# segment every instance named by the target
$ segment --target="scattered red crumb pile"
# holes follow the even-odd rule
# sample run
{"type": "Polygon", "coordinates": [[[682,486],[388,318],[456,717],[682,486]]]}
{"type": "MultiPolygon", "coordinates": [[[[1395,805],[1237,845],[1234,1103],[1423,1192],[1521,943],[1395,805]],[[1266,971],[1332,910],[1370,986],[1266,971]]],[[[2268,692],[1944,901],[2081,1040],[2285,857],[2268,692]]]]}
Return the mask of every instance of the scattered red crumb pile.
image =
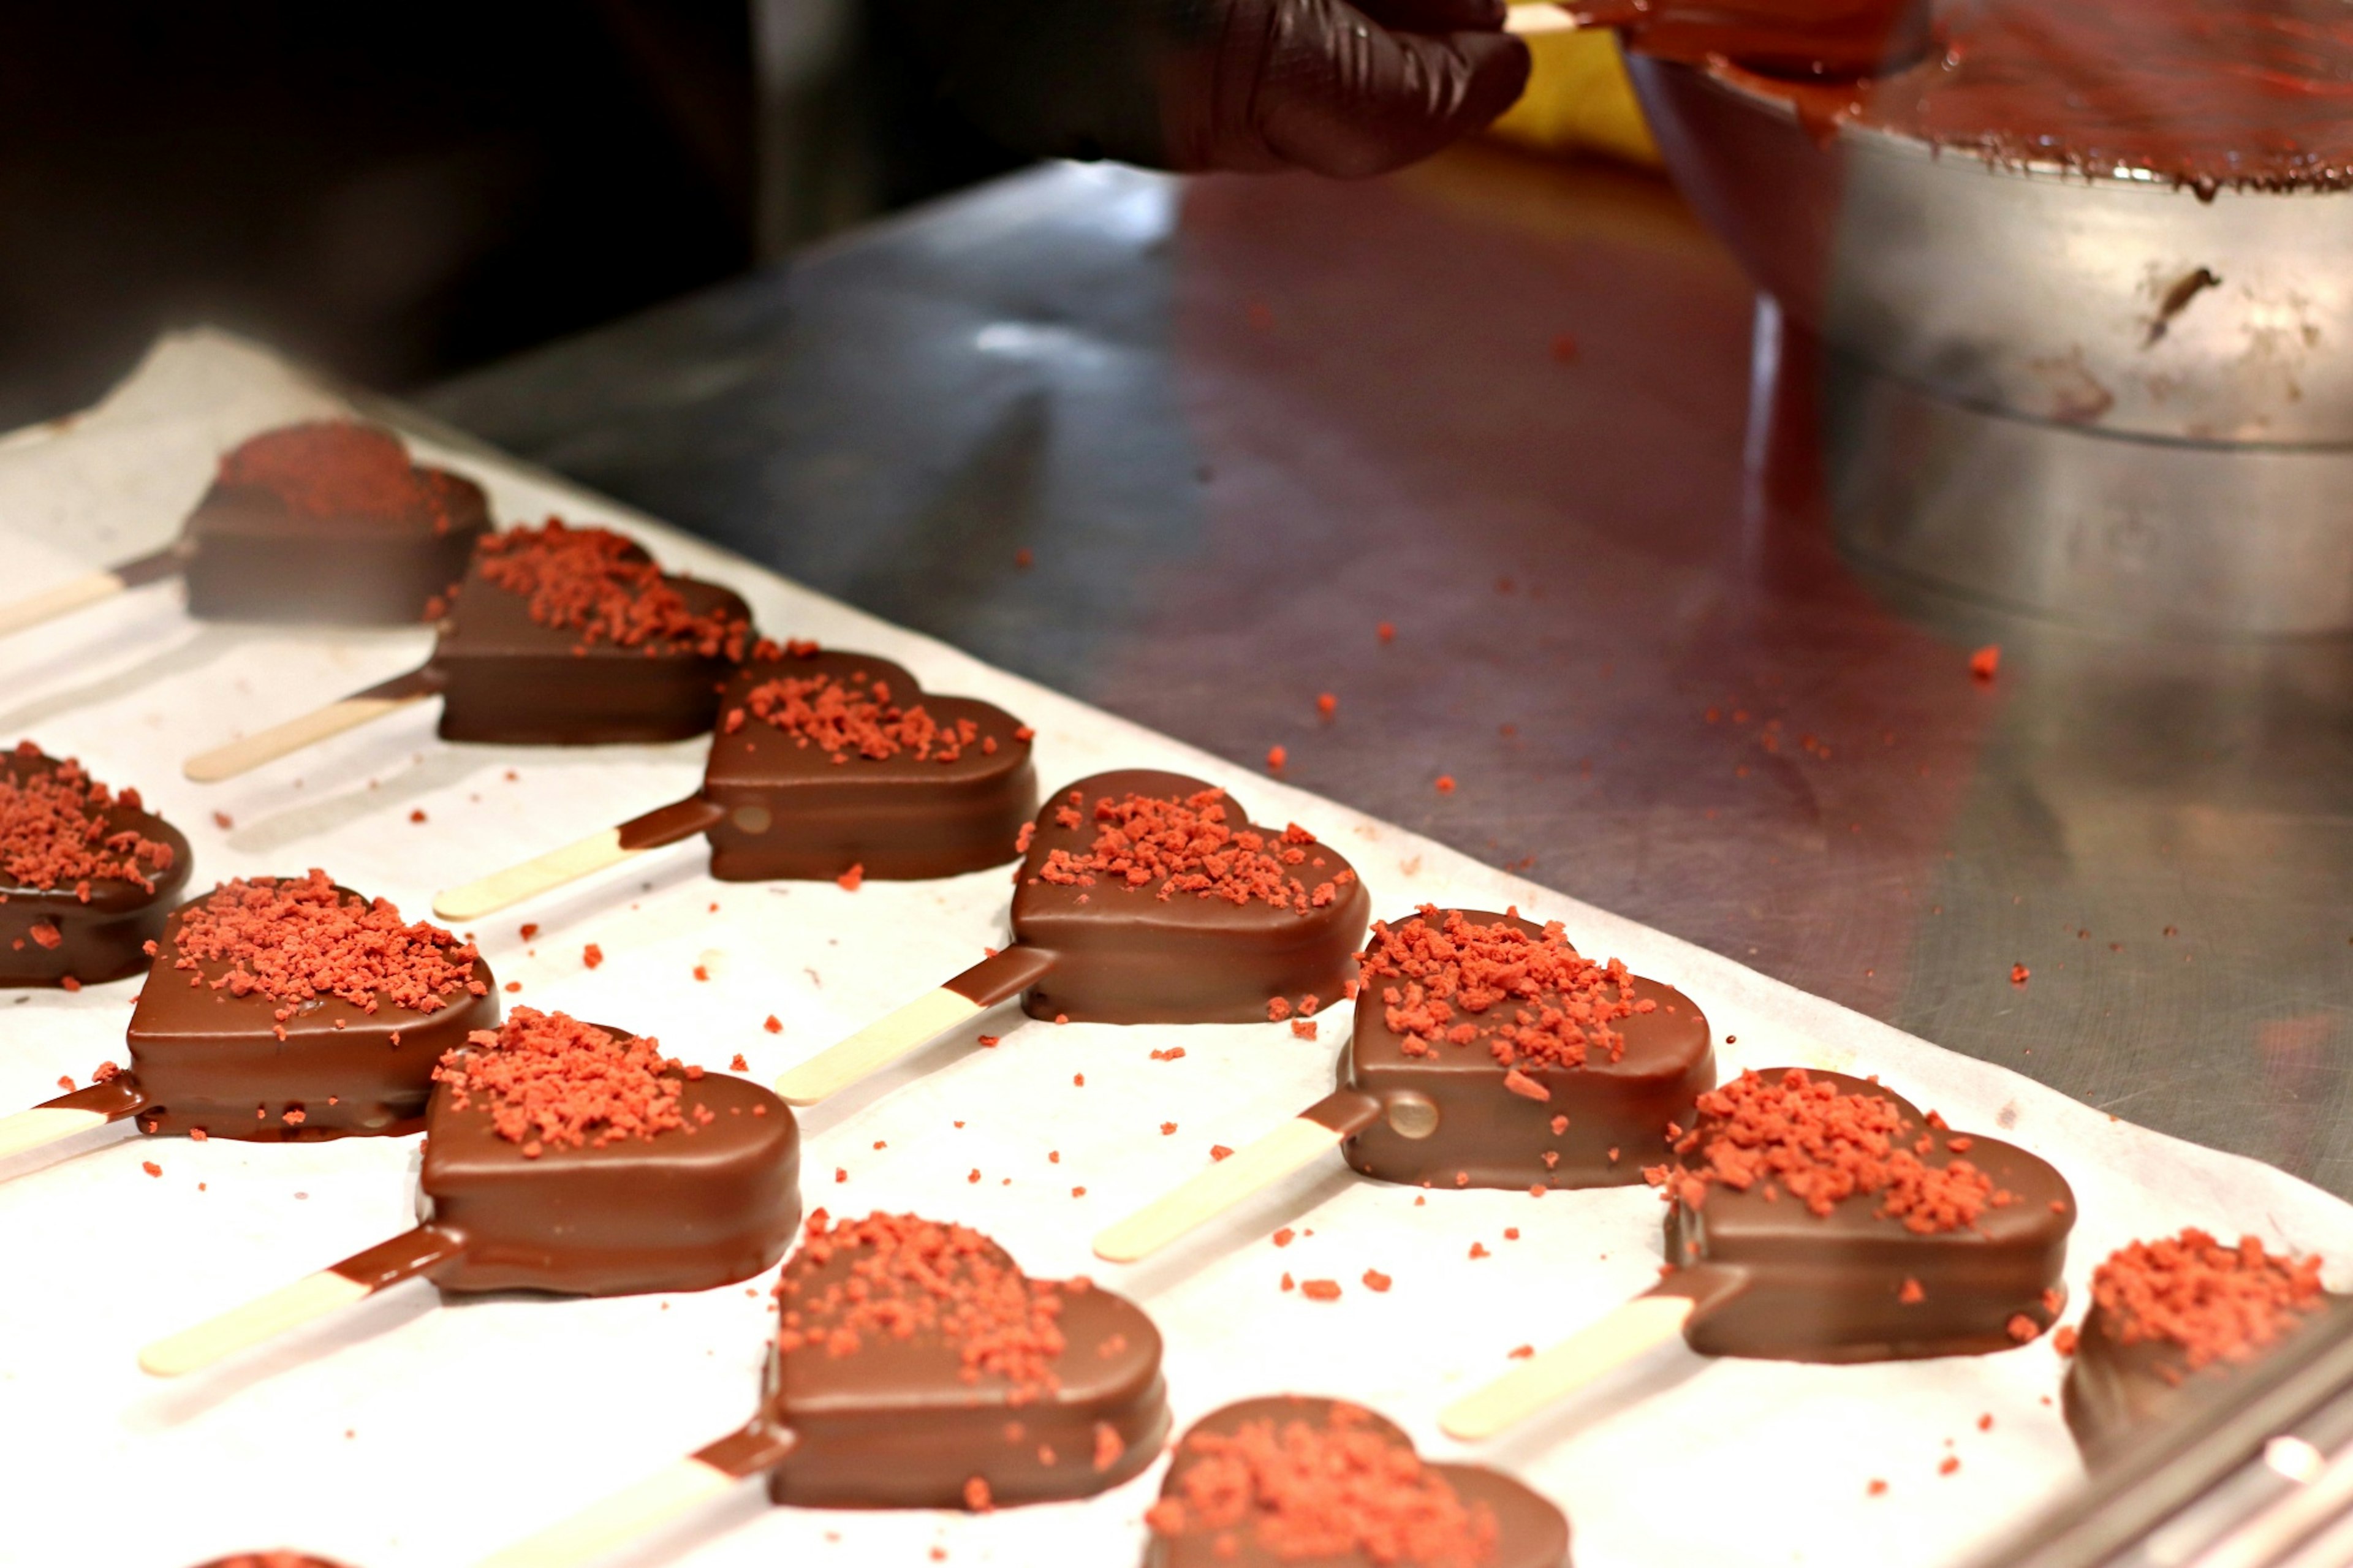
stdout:
{"type": "Polygon", "coordinates": [[[2251,1235],[2231,1247],[2194,1226],[2172,1237],[2134,1242],[2115,1252],[2094,1271],[2092,1291],[2111,1336],[2123,1345],[2158,1341],[2182,1347],[2191,1371],[2219,1361],[2246,1363],[2298,1326],[2302,1318],[2325,1306],[2319,1258],[2272,1255],[2251,1235]]]}
{"type": "Polygon", "coordinates": [[[982,738],[977,723],[966,718],[944,726],[919,705],[902,708],[895,702],[889,682],[860,672],[846,683],[834,676],[781,677],[765,681],[748,691],[744,706],[731,709],[722,717],[722,733],[735,734],[750,718],[758,720],[794,738],[797,746],[822,749],[839,764],[854,756],[881,762],[902,753],[946,764],[960,760],[965,749],[977,743],[985,752],[993,753],[998,744],[994,737],[982,738]]]}
{"type": "Polygon", "coordinates": [[[1324,1421],[1250,1419],[1230,1434],[1196,1429],[1180,1443],[1170,1492],[1146,1511],[1147,1523],[1160,1536],[1212,1535],[1219,1556],[1237,1555],[1240,1534],[1280,1561],[1332,1560],[1360,1556],[1377,1564],[1411,1564],[1415,1568],[1475,1568],[1494,1557],[1499,1529],[1491,1510],[1467,1507],[1445,1478],[1424,1464],[1408,1442],[1359,1407],[1335,1401],[1324,1421]]]}
{"type": "Polygon", "coordinates": [[[191,984],[203,984],[202,965],[227,966],[209,986],[241,996],[262,994],[284,1004],[274,1013],[281,1027],[304,1002],[334,995],[373,1015],[383,1002],[421,1015],[438,1011],[456,994],[485,994],[488,986],[473,975],[477,950],[445,929],[424,922],[406,923],[389,900],[367,900],[337,889],[323,870],[313,868],[305,879],[233,879],[180,917],[174,935],[174,968],[192,972],[191,984]]]}
{"type": "MultiPolygon", "coordinates": [[[[702,1078],[702,1070],[661,1055],[659,1040],[649,1037],[623,1038],[565,1015],[520,1006],[498,1029],[470,1033],[466,1047],[445,1054],[432,1076],[450,1089],[452,1110],[466,1110],[478,1100],[489,1109],[497,1135],[521,1145],[524,1157],[538,1158],[546,1144],[596,1147],[632,1137],[649,1140],[661,1131],[689,1127],[679,1100],[685,1081],[702,1078]]],[[[700,1121],[714,1120],[704,1109],[700,1121]]]]}
{"type": "Polygon", "coordinates": [[[133,830],[112,830],[108,821],[111,809],[143,810],[137,790],[116,793],[90,777],[73,758],[50,763],[31,741],[22,741],[0,777],[0,870],[9,884],[47,891],[69,882],[82,902],[90,899],[90,882],[101,879],[128,881],[153,892],[153,876],[171,868],[175,853],[169,844],[149,840],[133,830]]]}
{"type": "Polygon", "coordinates": [[[1090,1289],[1084,1281],[1031,1280],[990,1237],[963,1226],[881,1212],[837,1224],[820,1208],[807,1220],[804,1245],[776,1287],[780,1310],[779,1351],[788,1354],[815,1347],[834,1357],[854,1354],[870,1340],[940,1341],[958,1351],[962,1380],[970,1384],[990,1374],[1009,1384],[1011,1403],[1027,1403],[1060,1386],[1055,1364],[1067,1346],[1059,1323],[1064,1295],[1090,1289]]]}
{"type": "Polygon", "coordinates": [[[1548,1100],[1550,1092],[1519,1068],[1520,1063],[1574,1068],[1584,1064],[1591,1048],[1600,1047],[1613,1062],[1622,1058],[1626,1041],[1610,1025],[1656,1009],[1656,1001],[1634,996],[1634,981],[1618,959],[1600,965],[1574,952],[1557,921],[1535,935],[1511,921],[1474,923],[1461,911],[1423,906],[1419,915],[1396,927],[1375,921],[1367,946],[1357,957],[1365,989],[1377,986],[1388,1026],[1401,1038],[1406,1057],[1435,1057],[1441,1042],[1461,1047],[1482,1042],[1497,1064],[1506,1068],[1505,1089],[1532,1100],[1548,1100]]]}
{"type": "Polygon", "coordinates": [[[1872,1093],[1841,1094],[1836,1084],[1792,1068],[1772,1081],[1751,1069],[1731,1083],[1698,1097],[1698,1123],[1672,1145],[1678,1157],[1698,1156],[1698,1168],[1659,1166],[1645,1171],[1646,1178],[1694,1209],[1702,1206],[1711,1184],[1744,1192],[1763,1182],[1768,1196],[1784,1188],[1817,1215],[1829,1215],[1839,1202],[1861,1194],[1880,1198],[1880,1215],[1898,1218],[1914,1234],[1937,1234],[1971,1226],[1987,1208],[2005,1206],[2014,1198],[1965,1158],[1932,1167],[1907,1136],[1915,1131],[1892,1100],[1872,1093]]]}
{"type": "Polygon", "coordinates": [[[570,527],[556,518],[539,528],[517,528],[486,537],[478,547],[484,578],[495,586],[528,598],[530,618],[538,625],[577,631],[582,648],[605,641],[623,647],[743,659],[751,635],[748,622],[720,606],[698,615],[634,542],[607,529],[570,527]]]}
{"type": "Polygon", "coordinates": [[[279,497],[296,516],[394,522],[426,516],[435,535],[446,534],[453,525],[453,500],[461,490],[461,481],[443,471],[415,467],[398,438],[379,428],[346,422],[319,422],[283,426],[255,437],[221,458],[216,476],[222,486],[266,489],[279,497]]]}
{"type": "MultiPolygon", "coordinates": [[[[1244,906],[1254,900],[1302,913],[1334,903],[1340,887],[1356,879],[1346,868],[1310,889],[1293,868],[1305,865],[1317,840],[1295,823],[1271,836],[1249,825],[1232,826],[1223,790],[1212,788],[1179,800],[1131,794],[1123,800],[1097,799],[1092,812],[1097,835],[1083,856],[1059,848],[1050,851],[1038,878],[1059,886],[1092,887],[1100,879],[1132,890],[1152,886],[1164,902],[1180,892],[1244,906]]],[[[1082,827],[1083,795],[1073,790],[1053,813],[1056,825],[1069,831],[1082,827]]]]}

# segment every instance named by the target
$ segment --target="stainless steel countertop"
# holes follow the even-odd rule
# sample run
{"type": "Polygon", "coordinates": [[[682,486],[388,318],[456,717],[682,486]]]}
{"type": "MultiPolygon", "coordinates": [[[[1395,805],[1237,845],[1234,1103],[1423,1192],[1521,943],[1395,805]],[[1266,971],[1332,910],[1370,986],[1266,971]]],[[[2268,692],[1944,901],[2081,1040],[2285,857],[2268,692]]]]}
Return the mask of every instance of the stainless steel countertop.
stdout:
{"type": "Polygon", "coordinates": [[[464,378],[424,400],[446,418],[829,592],[1228,757],[1242,799],[1272,745],[1288,751],[1286,777],[2147,1125],[2260,1157],[2353,1196],[2348,990],[2353,962],[2353,648],[2342,642],[2155,644],[2032,622],[1857,576],[1804,507],[1778,506],[1748,474],[1753,302],[1736,268],[1666,187],[1636,175],[1469,149],[1379,183],[1164,178],[1118,169],[1048,166],[849,237],[786,267],[464,378]],[[1968,653],[2000,643],[2000,677],[1972,681],[1968,653]]]}

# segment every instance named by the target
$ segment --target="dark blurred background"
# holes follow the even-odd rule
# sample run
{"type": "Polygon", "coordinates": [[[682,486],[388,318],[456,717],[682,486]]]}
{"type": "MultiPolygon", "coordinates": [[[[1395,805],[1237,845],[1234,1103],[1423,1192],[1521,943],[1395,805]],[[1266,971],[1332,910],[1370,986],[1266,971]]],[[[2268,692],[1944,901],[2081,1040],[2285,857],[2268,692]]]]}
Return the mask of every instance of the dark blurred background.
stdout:
{"type": "Polygon", "coordinates": [[[205,320],[231,327],[375,388],[398,392],[715,281],[850,223],[1012,167],[1018,161],[934,103],[876,8],[858,0],[429,0],[387,8],[229,0],[195,6],[135,0],[116,5],[0,5],[0,429],[87,405],[126,369],[157,331],[205,320]]]}

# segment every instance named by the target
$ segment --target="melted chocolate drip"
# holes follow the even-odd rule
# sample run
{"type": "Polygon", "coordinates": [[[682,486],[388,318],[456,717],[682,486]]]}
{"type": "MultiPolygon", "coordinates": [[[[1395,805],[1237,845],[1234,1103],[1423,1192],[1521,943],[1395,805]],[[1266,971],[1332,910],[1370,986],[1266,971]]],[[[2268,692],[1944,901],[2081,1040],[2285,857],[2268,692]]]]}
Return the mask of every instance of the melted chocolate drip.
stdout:
{"type": "MultiPolygon", "coordinates": [[[[1498,1526],[1493,1552],[1479,1560],[1479,1568],[1569,1568],[1569,1527],[1565,1516],[1548,1500],[1512,1478],[1484,1467],[1432,1463],[1426,1468],[1444,1479],[1469,1509],[1487,1511],[1498,1526]]],[[[1248,1524],[1221,1530],[1188,1527],[1171,1536],[1155,1531],[1149,1540],[1142,1568],[1300,1568],[1302,1559],[1280,1555],[1257,1539],[1248,1524]]],[[[1234,1434],[1254,1421],[1329,1427],[1335,1400],[1295,1394],[1250,1398],[1224,1406],[1198,1420],[1177,1444],[1160,1494],[1165,1498],[1181,1498],[1184,1475],[1197,1460],[1187,1446],[1198,1433],[1234,1434]]],[[[1413,1450],[1409,1435],[1386,1419],[1370,1412],[1363,1428],[1378,1432],[1398,1448],[1413,1450]]],[[[1345,1558],[1313,1558],[1315,1568],[1371,1568],[1370,1559],[1356,1552],[1345,1558]]],[[[1425,1568],[1419,1559],[1385,1560],[1382,1568],[1425,1568]]]]}
{"type": "MultiPolygon", "coordinates": [[[[153,892],[122,879],[91,879],[86,902],[69,882],[47,890],[0,883],[0,986],[59,986],[68,976],[85,985],[112,981],[139,972],[149,963],[143,944],[161,936],[166,919],[193,867],[192,852],[185,837],[159,816],[116,803],[103,813],[109,832],[129,831],[173,848],[172,866],[153,875],[153,892]],[[38,925],[57,939],[49,944],[34,934],[38,925]]],[[[57,771],[56,758],[0,751],[0,767],[18,781],[57,771]]]]}
{"type": "MultiPolygon", "coordinates": [[[[305,1001],[281,1026],[274,1014],[286,1004],[261,993],[240,996],[212,985],[229,965],[205,961],[194,972],[178,968],[177,930],[198,899],[171,912],[129,1026],[130,1079],[143,1102],[137,1118],[142,1131],[171,1135],[202,1129],[208,1136],[265,1141],[312,1140],[355,1134],[402,1134],[418,1130],[432,1090],[431,1072],[443,1052],[460,1045],[471,1030],[493,1027],[499,1017],[496,985],[488,964],[477,959],[472,973],[486,994],[459,993],[434,1013],[409,1011],[379,995],[373,1014],[336,996],[305,1001]]],[[[338,891],[355,901],[363,896],[339,886],[338,891]]]]}
{"type": "MultiPolygon", "coordinates": [[[[816,1507],[965,1507],[971,1480],[982,1481],[994,1506],[1073,1499],[1099,1493],[1139,1473],[1156,1460],[1170,1431],[1158,1330],[1142,1310],[1110,1291],[1066,1281],[1057,1324],[1068,1345],[1053,1364],[1060,1384],[1049,1391],[1017,1390],[992,1372],[967,1380],[961,1350],[934,1331],[863,1336],[858,1350],[837,1356],[819,1344],[772,1355],[763,1419],[798,1438],[788,1460],[771,1473],[771,1495],[780,1503],[816,1507]]],[[[821,1266],[797,1253],[783,1273],[814,1297],[836,1280],[847,1281],[860,1254],[845,1247],[821,1266]]]]}
{"type": "Polygon", "coordinates": [[[491,529],[487,499],[479,484],[443,472],[440,489],[450,523],[437,533],[435,513],[422,502],[402,517],[319,517],[295,511],[278,492],[264,487],[215,483],[188,519],[176,554],[184,559],[189,614],[205,619],[370,625],[413,625],[424,620],[428,604],[463,576],[475,542],[491,529]]]}
{"type": "MultiPolygon", "coordinates": [[[[428,1228],[456,1237],[461,1251],[428,1272],[439,1288],[462,1292],[524,1289],[588,1296],[707,1289],[749,1279],[775,1265],[788,1251],[800,1222],[797,1127],[790,1110],[765,1088],[729,1075],[708,1073],[683,1083],[680,1101],[686,1126],[578,1149],[550,1142],[533,1158],[496,1132],[489,1107],[478,1100],[465,1110],[452,1110],[447,1089],[435,1093],[428,1114],[420,1185],[433,1210],[428,1228]]],[[[628,1032],[599,1026],[625,1041],[628,1032]]]]}
{"type": "MultiPolygon", "coordinates": [[[[1658,1008],[1611,1024],[1626,1041],[1620,1060],[1596,1043],[1583,1066],[1571,1068],[1520,1060],[1517,1070],[1549,1095],[1542,1100],[1510,1091],[1486,1042],[1494,1026],[1511,1017],[1517,1005],[1505,1002],[1484,1015],[1461,1014],[1459,1020],[1481,1027],[1480,1037],[1466,1045],[1440,1044],[1432,1057],[1408,1057],[1403,1037],[1389,1027],[1380,988],[1396,983],[1375,976],[1358,996],[1352,1040],[1339,1065],[1339,1087],[1373,1097],[1383,1117],[1347,1140],[1343,1153],[1353,1168],[1379,1179],[1440,1187],[1592,1187],[1636,1184],[1661,1128],[1716,1082],[1710,1026],[1698,1006],[1672,987],[1635,977],[1635,995],[1657,1001],[1658,1008]]],[[[1506,922],[1537,937],[1544,928],[1519,918],[1465,910],[1475,924],[1506,922]]]]}
{"type": "MultiPolygon", "coordinates": [[[[2192,1371],[2185,1348],[2168,1340],[2142,1340],[2127,1346],[2118,1338],[2108,1310],[2094,1302],[2079,1328],[2076,1350],[2064,1377],[2062,1403],[2066,1422],[2088,1466],[2097,1468],[2138,1431],[2178,1418],[2197,1404],[2202,1391],[2229,1378],[2245,1363],[2217,1360],[2192,1371]]],[[[2326,1306],[2297,1325],[2297,1331],[2327,1315],[2353,1310],[2353,1298],[2333,1294],[2325,1298],[2326,1306]]]]}
{"type": "MultiPolygon", "coordinates": [[[[1082,857],[1090,852],[1098,830],[1092,816],[1096,801],[1134,795],[1180,800],[1214,787],[1190,776],[1152,770],[1124,770],[1084,777],[1047,801],[1018,876],[1010,921],[1019,947],[1050,958],[1050,970],[1033,984],[1023,1005],[1031,1016],[1121,1024],[1265,1022],[1270,998],[1336,1000],[1355,971],[1353,953],[1368,923],[1370,902],[1360,878],[1336,884],[1332,902],[1303,913],[1254,900],[1245,905],[1182,892],[1162,900],[1153,887],[1069,886],[1046,882],[1037,875],[1055,848],[1082,857]],[[1081,822],[1074,829],[1057,826],[1053,816],[1075,795],[1081,822]]],[[[1310,889],[1353,868],[1329,844],[1306,845],[1307,860],[1291,869],[1310,889]]],[[[1226,797],[1232,827],[1278,838],[1282,830],[1250,826],[1240,803],[1226,797]]]]}
{"type": "MultiPolygon", "coordinates": [[[[1039,806],[1036,778],[1019,720],[986,701],[925,694],[910,672],[889,661],[856,653],[830,652],[746,665],[731,678],[718,702],[723,731],[714,736],[694,826],[659,828],[676,837],[706,829],[712,847],[712,875],[736,881],[832,879],[859,865],[869,879],[917,879],[956,875],[1011,861],[1017,835],[1039,806]],[[753,689],[776,679],[802,679],[828,675],[863,691],[881,679],[902,709],[919,705],[945,729],[969,719],[995,749],[986,752],[977,740],[951,763],[904,752],[881,760],[851,754],[845,762],[746,712],[740,727],[726,728],[753,689]]],[[[625,826],[623,846],[635,847],[625,826]]]]}
{"type": "MultiPolygon", "coordinates": [[[[424,675],[444,699],[438,733],[447,740],[562,745],[662,742],[688,738],[712,729],[722,686],[733,668],[725,657],[678,651],[661,644],[626,647],[606,640],[584,645],[577,630],[533,622],[526,597],[488,581],[479,556],[470,565],[424,675]]],[[[739,596],[722,586],[682,577],[665,577],[697,616],[719,608],[748,620],[749,609],[739,596]]]]}
{"type": "MultiPolygon", "coordinates": [[[[2003,1206],[1988,1206],[1972,1227],[1930,1234],[1914,1233],[1899,1218],[1881,1215],[1877,1197],[1859,1194],[1819,1217],[1800,1200],[1763,1180],[1745,1191],[1712,1184],[1700,1208],[1675,1200],[1666,1220],[1666,1257],[1679,1270],[1656,1293],[1692,1295],[1703,1302],[1684,1327],[1689,1343],[1704,1353],[1810,1362],[1847,1363],[1987,1352],[2016,1347],[2012,1324],[2022,1317],[2039,1332],[2052,1324],[2065,1299],[2062,1275],[2076,1205],[2069,1184],[2052,1165],[2011,1144],[1930,1126],[1915,1106],[1882,1086],[1843,1074],[1809,1071],[1843,1094],[1870,1094],[1893,1103],[1905,1119],[1904,1140],[1928,1139],[1923,1160],[1933,1166],[1966,1158],[2013,1198],[2003,1206]]],[[[1696,1116],[1687,1109],[1680,1121],[1688,1129],[1696,1116]]]]}

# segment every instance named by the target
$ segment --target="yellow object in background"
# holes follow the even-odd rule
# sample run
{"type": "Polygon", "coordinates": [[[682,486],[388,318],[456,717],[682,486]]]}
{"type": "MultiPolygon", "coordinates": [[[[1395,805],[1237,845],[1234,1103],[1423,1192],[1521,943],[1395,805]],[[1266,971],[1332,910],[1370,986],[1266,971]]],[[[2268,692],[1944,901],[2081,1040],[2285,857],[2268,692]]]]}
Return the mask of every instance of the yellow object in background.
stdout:
{"type": "Polygon", "coordinates": [[[1528,89],[1515,105],[1490,127],[1490,135],[1542,152],[1594,152],[1653,169],[1662,163],[1631,86],[1615,32],[1599,28],[1541,34],[1526,38],[1535,61],[1528,89]]]}

